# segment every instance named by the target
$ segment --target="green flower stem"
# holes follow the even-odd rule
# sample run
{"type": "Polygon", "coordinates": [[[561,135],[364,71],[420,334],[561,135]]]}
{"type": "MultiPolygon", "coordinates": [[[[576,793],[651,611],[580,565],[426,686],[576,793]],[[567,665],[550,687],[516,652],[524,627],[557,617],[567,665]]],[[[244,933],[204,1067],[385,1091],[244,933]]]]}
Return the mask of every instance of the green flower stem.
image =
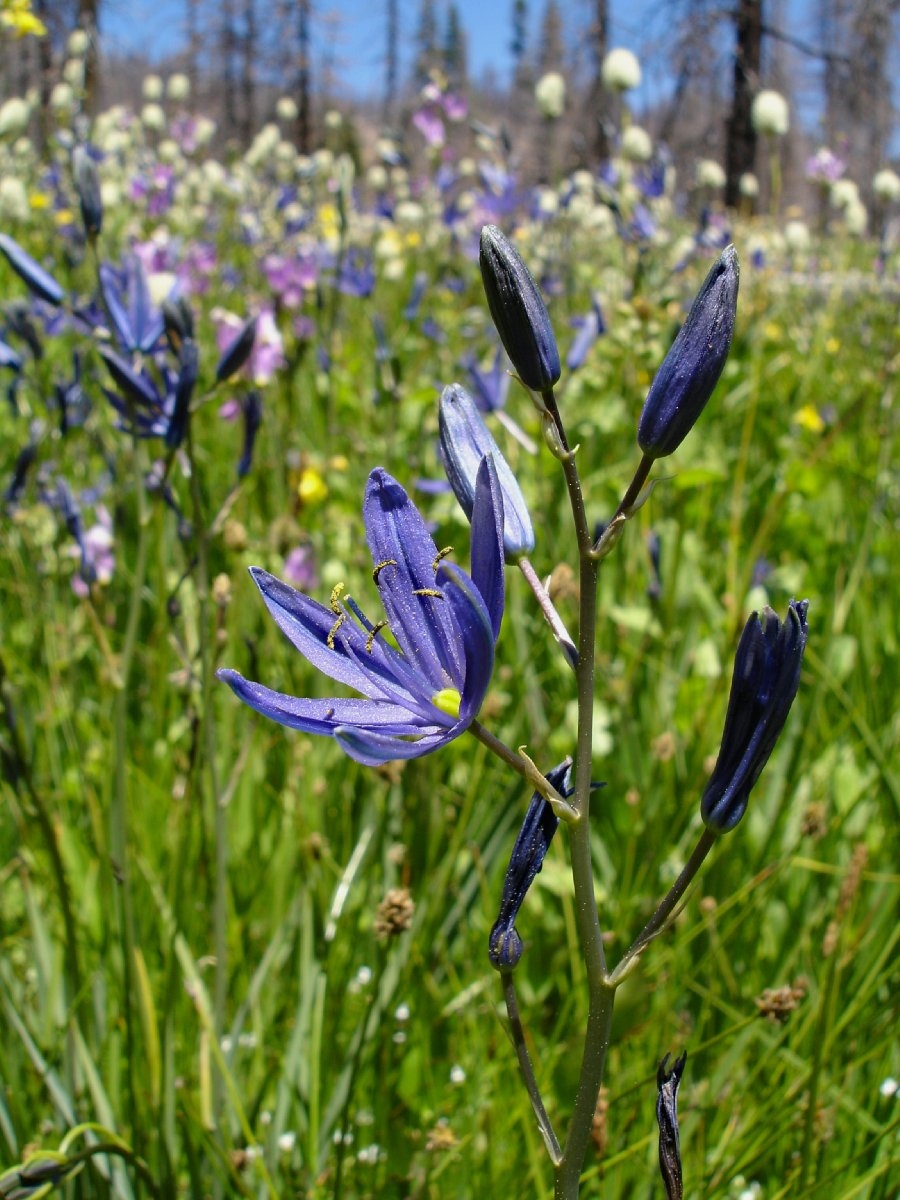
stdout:
{"type": "MultiPolygon", "coordinates": [[[[213,996],[213,1025],[215,1038],[221,1038],[224,1028],[224,1016],[227,988],[228,828],[226,806],[220,793],[217,765],[215,728],[212,711],[213,655],[210,643],[209,616],[210,593],[208,555],[208,532],[206,528],[192,430],[189,422],[186,438],[186,445],[190,466],[190,488],[196,544],[198,615],[198,640],[201,663],[202,716],[209,783],[214,813],[214,830],[216,869],[214,908],[214,938],[215,972],[213,996]]],[[[214,1110],[218,1110],[222,1097],[221,1083],[217,1079],[214,1083],[214,1110]]]]}
{"type": "Polygon", "coordinates": [[[552,787],[533,761],[521,749],[516,753],[477,720],[473,720],[468,729],[479,741],[523,778],[550,803],[555,813],[563,822],[570,823],[577,818],[572,806],[552,787]]]}
{"type": "Polygon", "coordinates": [[[629,516],[646,482],[652,468],[654,460],[643,454],[634,476],[615,512],[613,520],[622,515],[629,516]]]}
{"type": "Polygon", "coordinates": [[[633,961],[662,930],[718,838],[709,828],[704,830],[688,861],[670,890],[662,900],[651,918],[609,977],[610,984],[616,986],[624,980],[633,961]]]}
{"type": "MultiPolygon", "coordinates": [[[[608,983],[599,917],[595,898],[590,833],[590,813],[597,602],[599,563],[593,554],[592,541],[574,451],[560,457],[575,525],[579,559],[580,605],[576,680],[578,715],[575,789],[572,805],[578,817],[570,826],[571,863],[575,897],[576,922],[587,975],[589,1011],[581,1067],[569,1129],[562,1157],[556,1167],[555,1200],[576,1200],[604,1069],[612,1018],[615,989],[608,983]]],[[[568,445],[551,389],[543,398],[555,419],[563,446],[568,445]]]]}
{"type": "Polygon", "coordinates": [[[128,855],[128,783],[127,767],[130,754],[128,727],[129,682],[140,620],[148,556],[148,514],[142,460],[139,444],[135,437],[132,444],[134,479],[137,500],[138,542],[123,644],[118,667],[117,689],[114,708],[114,788],[110,812],[110,855],[115,879],[119,885],[114,894],[122,945],[124,1006],[130,1119],[134,1138],[140,1135],[136,1103],[138,1091],[134,1074],[136,1060],[133,979],[135,944],[134,914],[128,855]]]}
{"type": "Polygon", "coordinates": [[[562,1158],[562,1152],[543,1102],[533,1069],[525,1038],[512,972],[501,972],[506,1008],[510,1023],[510,1030],[523,1080],[530,1099],[535,1116],[553,1165],[557,1168],[562,1158]]]}

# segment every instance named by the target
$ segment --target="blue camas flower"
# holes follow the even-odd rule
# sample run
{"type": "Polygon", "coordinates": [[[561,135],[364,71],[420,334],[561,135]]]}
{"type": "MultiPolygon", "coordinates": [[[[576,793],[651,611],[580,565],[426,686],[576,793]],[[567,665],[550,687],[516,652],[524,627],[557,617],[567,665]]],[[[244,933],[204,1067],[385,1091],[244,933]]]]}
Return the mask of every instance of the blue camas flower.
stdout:
{"type": "Polygon", "coordinates": [[[799,685],[802,661],[807,639],[807,601],[791,601],[784,624],[769,607],[760,615],[753,612],[746,625],[738,646],[719,757],[701,800],[701,816],[712,832],[722,834],[734,828],[744,815],[750,793],[769,757],[782,730],[799,685]]]}
{"type": "Polygon", "coordinates": [[[450,742],[467,729],[479,711],[489,683],[504,604],[503,500],[495,466],[486,457],[480,467],[472,520],[471,576],[449,561],[437,549],[423,519],[400,484],[380,467],[370,473],[362,513],[374,566],[373,575],[387,618],[373,624],[338,584],[325,607],[257,567],[250,571],[273,618],[298,651],[327,676],[360,692],[364,698],[305,699],[280,693],[225,668],[217,673],[248,706],[288,727],[333,737],[350,757],[368,766],[425,755],[450,742]],[[387,626],[399,650],[378,635],[387,626]]]}
{"type": "Polygon", "coordinates": [[[163,313],[153,305],[144,269],[136,255],[127,256],[121,268],[103,262],[99,268],[100,285],[105,306],[113,326],[113,331],[122,349],[147,355],[155,349],[164,332],[163,313]]]}
{"type": "Polygon", "coordinates": [[[503,457],[474,400],[462,386],[454,384],[444,388],[439,404],[439,422],[441,455],[448,478],[458,501],[470,520],[473,512],[478,472],[484,456],[489,454],[495,466],[503,495],[504,527],[504,551],[507,561],[513,562],[523,554],[528,555],[534,550],[535,536],[529,512],[515,476],[503,457]]]}

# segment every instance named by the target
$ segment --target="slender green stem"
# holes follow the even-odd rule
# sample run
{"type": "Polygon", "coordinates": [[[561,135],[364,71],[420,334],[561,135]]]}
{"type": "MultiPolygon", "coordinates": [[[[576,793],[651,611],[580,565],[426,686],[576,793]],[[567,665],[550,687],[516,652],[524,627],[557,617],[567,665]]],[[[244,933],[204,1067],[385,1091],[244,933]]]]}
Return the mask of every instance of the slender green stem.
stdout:
{"type": "Polygon", "coordinates": [[[639,497],[653,466],[653,459],[643,455],[633,478],[622,498],[613,517],[613,520],[620,515],[628,516],[639,497]]]}
{"type": "Polygon", "coordinates": [[[551,804],[557,816],[565,822],[571,822],[576,817],[575,810],[552,786],[530,758],[523,751],[515,752],[483,726],[479,721],[473,720],[468,730],[484,745],[520,775],[551,804]]]}
{"type": "Polygon", "coordinates": [[[557,1167],[562,1157],[561,1149],[545,1107],[534,1072],[526,1042],[512,972],[502,972],[502,979],[505,1003],[510,1023],[510,1030],[523,1080],[530,1099],[535,1116],[553,1165],[557,1167]]]}
{"type": "MultiPolygon", "coordinates": [[[[209,609],[210,594],[208,556],[208,539],[196,457],[190,423],[185,437],[190,467],[190,487],[196,546],[198,613],[198,640],[201,664],[202,719],[207,770],[213,808],[216,869],[214,909],[214,935],[215,971],[213,1001],[213,1021],[215,1036],[219,1039],[223,1034],[227,984],[228,829],[226,808],[219,789],[216,749],[215,727],[212,710],[213,654],[210,642],[209,609]]],[[[217,1111],[222,1097],[222,1090],[219,1081],[214,1084],[214,1104],[217,1111]]]]}
{"type": "Polygon", "coordinates": [[[617,986],[624,979],[632,962],[651,941],[660,933],[689,886],[717,839],[715,833],[705,828],[689,859],[670,890],[662,900],[651,918],[625,954],[610,976],[610,983],[617,986]]]}
{"type": "Polygon", "coordinates": [[[133,980],[135,939],[133,903],[128,855],[128,777],[127,766],[130,754],[128,738],[128,708],[130,676],[140,621],[148,553],[148,518],[142,460],[138,442],[134,439],[132,448],[138,524],[138,543],[123,644],[118,667],[118,687],[114,708],[114,739],[115,753],[114,788],[110,812],[110,855],[114,876],[119,886],[115,891],[123,958],[123,980],[129,1103],[133,1137],[140,1137],[136,1101],[137,1091],[134,1073],[136,1062],[133,980]]]}

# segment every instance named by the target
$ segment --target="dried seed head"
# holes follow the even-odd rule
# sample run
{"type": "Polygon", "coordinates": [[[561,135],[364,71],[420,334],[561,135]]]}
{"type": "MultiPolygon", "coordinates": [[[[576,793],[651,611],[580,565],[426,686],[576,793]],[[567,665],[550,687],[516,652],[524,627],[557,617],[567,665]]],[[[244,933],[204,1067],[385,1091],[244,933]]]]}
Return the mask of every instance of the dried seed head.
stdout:
{"type": "Polygon", "coordinates": [[[387,893],[378,908],[374,925],[376,936],[383,940],[396,936],[410,928],[416,907],[407,888],[392,888],[387,893]]]}

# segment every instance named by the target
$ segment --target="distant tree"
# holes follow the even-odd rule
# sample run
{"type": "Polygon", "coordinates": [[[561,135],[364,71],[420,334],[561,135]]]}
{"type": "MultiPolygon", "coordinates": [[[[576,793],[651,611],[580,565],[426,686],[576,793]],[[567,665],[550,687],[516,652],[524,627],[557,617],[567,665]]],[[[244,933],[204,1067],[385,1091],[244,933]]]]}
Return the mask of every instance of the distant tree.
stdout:
{"type": "Polygon", "coordinates": [[[565,57],[564,32],[562,14],[557,0],[547,0],[542,17],[537,60],[537,70],[539,75],[552,71],[562,71],[565,57]]]}
{"type": "Polygon", "coordinates": [[[428,81],[429,73],[438,64],[438,24],[435,4],[434,0],[421,0],[415,41],[416,52],[413,70],[413,79],[414,85],[418,90],[428,81]]]}
{"type": "Polygon", "coordinates": [[[594,14],[589,36],[592,50],[593,64],[592,84],[589,90],[589,114],[588,129],[593,135],[591,148],[596,161],[601,162],[609,158],[609,141],[604,116],[607,100],[607,95],[602,82],[602,66],[609,48],[609,23],[608,0],[594,0],[594,14]]]}
{"type": "Polygon", "coordinates": [[[98,50],[99,34],[99,0],[78,0],[77,20],[79,28],[89,35],[89,45],[85,60],[85,75],[84,79],[85,95],[85,110],[92,114],[98,107],[100,79],[98,50]]]}
{"type": "Polygon", "coordinates": [[[221,66],[221,78],[223,93],[223,131],[227,139],[235,136],[237,129],[236,96],[236,59],[237,37],[234,0],[221,0],[218,36],[218,49],[221,66]]]}
{"type": "Polygon", "coordinates": [[[456,4],[451,2],[448,9],[443,51],[443,60],[444,70],[452,87],[459,90],[465,86],[467,71],[467,49],[466,36],[456,4]]]}
{"type": "Polygon", "coordinates": [[[296,8],[297,22],[297,51],[296,98],[298,112],[296,130],[298,146],[302,153],[309,153],[312,148],[311,95],[310,49],[311,37],[311,0],[297,0],[296,8]]]}
{"type": "Polygon", "coordinates": [[[527,33],[528,15],[527,0],[513,0],[512,11],[512,35],[509,49],[517,68],[527,51],[527,33]]]}
{"type": "Polygon", "coordinates": [[[387,126],[391,123],[395,106],[398,82],[398,15],[397,0],[386,0],[386,34],[385,87],[382,112],[382,120],[387,126]]]}
{"type": "Polygon", "coordinates": [[[249,143],[255,124],[255,98],[256,82],[255,65],[258,59],[259,47],[258,43],[255,0],[243,0],[243,25],[241,54],[242,66],[241,89],[242,102],[241,125],[241,136],[244,143],[249,143]]]}
{"type": "Polygon", "coordinates": [[[731,106],[726,129],[725,169],[726,173],[725,201],[728,206],[737,206],[740,198],[740,178],[744,173],[754,171],[757,137],[751,118],[752,101],[759,87],[763,25],[763,0],[738,0],[735,18],[735,44],[731,106]]]}

